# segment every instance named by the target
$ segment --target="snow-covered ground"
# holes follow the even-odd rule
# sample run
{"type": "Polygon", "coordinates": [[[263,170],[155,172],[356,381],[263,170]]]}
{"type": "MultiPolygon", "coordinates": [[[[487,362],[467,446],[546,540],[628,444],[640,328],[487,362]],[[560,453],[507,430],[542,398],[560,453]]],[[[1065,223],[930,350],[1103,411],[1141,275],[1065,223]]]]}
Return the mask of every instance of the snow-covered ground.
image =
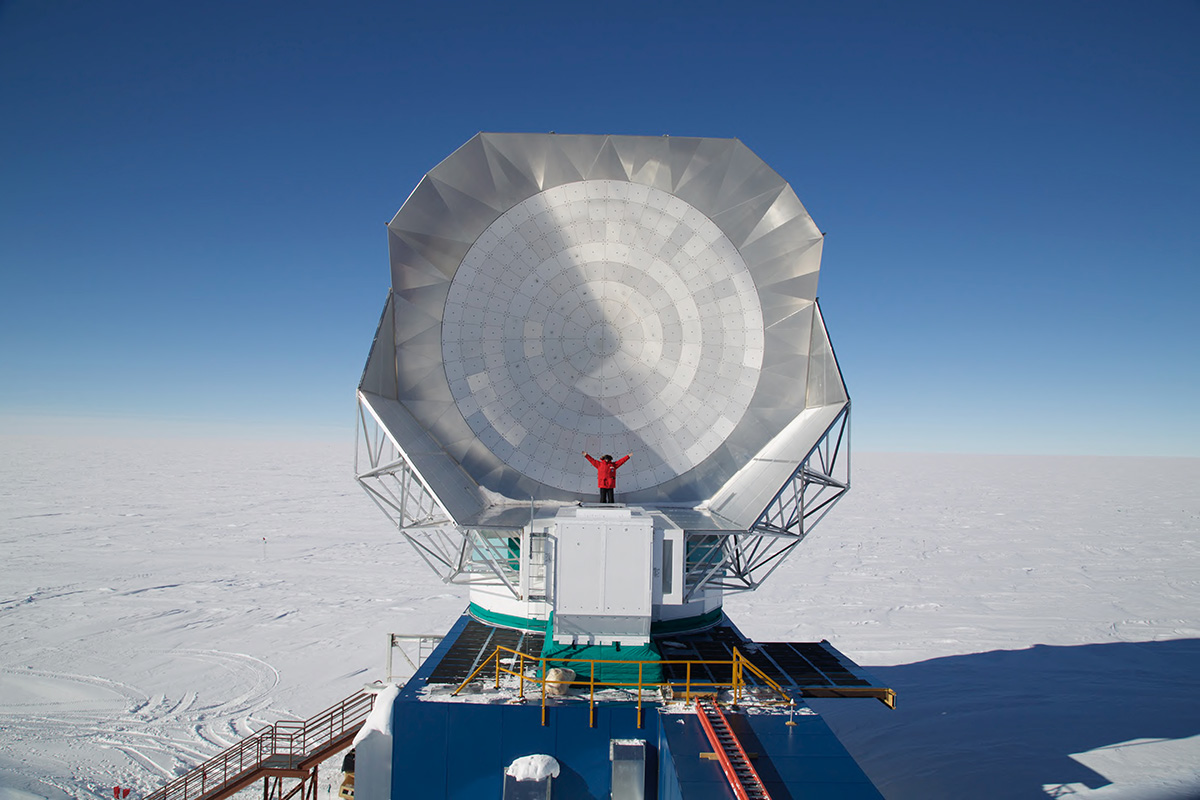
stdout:
{"type": "Polygon", "coordinates": [[[888,798],[1007,798],[1074,797],[1158,800],[1200,798],[1200,460],[1032,457],[856,455],[852,491],[763,590],[726,601],[726,612],[757,640],[826,638],[899,692],[897,710],[858,700],[812,702],[888,798]]]}
{"type": "MultiPolygon", "coordinates": [[[[728,598],[725,610],[744,631],[760,640],[828,639],[899,691],[895,712],[871,701],[814,702],[888,798],[992,798],[1085,797],[1159,800],[1200,796],[1200,460],[855,454],[854,489],[760,592],[728,598]]],[[[0,447],[0,798],[110,798],[114,784],[144,792],[269,722],[312,715],[382,676],[387,632],[440,633],[466,605],[461,590],[441,584],[394,533],[352,479],[352,444],[133,439],[76,439],[5,435],[0,447]]]]}

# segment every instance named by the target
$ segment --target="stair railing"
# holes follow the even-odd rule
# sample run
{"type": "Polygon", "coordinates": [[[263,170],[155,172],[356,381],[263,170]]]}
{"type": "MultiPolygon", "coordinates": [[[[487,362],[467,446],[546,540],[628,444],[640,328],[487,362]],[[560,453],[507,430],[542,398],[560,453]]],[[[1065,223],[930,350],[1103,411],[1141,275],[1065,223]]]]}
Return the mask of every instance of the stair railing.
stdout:
{"type": "Polygon", "coordinates": [[[374,694],[362,692],[348,698],[305,721],[284,720],[259,731],[226,749],[165,786],[148,795],[146,800],[196,800],[223,796],[223,791],[235,784],[248,785],[253,775],[272,770],[306,771],[334,752],[358,731],[372,708],[374,694]]]}

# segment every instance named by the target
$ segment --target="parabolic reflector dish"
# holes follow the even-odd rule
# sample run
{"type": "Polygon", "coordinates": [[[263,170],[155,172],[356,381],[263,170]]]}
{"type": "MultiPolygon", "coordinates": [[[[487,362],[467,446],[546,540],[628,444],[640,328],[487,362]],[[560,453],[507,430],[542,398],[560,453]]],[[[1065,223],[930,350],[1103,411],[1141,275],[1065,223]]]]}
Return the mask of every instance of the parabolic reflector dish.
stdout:
{"type": "Polygon", "coordinates": [[[815,301],[823,237],[787,183],[736,139],[535,134],[478,134],[426,175],[388,226],[393,290],[360,387],[360,396],[448,512],[461,523],[497,503],[591,498],[596,474],[579,453],[634,455],[619,473],[618,494],[628,502],[695,505],[706,503],[735,521],[758,513],[768,462],[787,463],[765,498],[781,487],[848,401],[815,301]]]}

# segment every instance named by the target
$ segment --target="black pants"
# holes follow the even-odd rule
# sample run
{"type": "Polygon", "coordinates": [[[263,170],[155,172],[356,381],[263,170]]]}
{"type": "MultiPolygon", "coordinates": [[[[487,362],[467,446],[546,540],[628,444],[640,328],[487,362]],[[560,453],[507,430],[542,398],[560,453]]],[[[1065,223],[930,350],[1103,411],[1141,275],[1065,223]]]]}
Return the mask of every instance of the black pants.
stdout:
{"type": "Polygon", "coordinates": [[[607,503],[611,504],[615,502],[614,497],[614,488],[604,488],[602,487],[599,489],[600,493],[600,503],[607,503]]]}

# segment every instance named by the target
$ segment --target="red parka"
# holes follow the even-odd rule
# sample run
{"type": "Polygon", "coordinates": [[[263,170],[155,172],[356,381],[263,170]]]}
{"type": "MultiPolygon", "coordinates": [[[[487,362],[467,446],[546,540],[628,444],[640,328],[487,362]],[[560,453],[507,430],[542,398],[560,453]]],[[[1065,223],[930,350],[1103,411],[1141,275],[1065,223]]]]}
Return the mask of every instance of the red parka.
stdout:
{"type": "Polygon", "coordinates": [[[610,461],[598,460],[585,453],[585,457],[597,470],[598,488],[607,489],[615,488],[616,470],[631,457],[628,455],[618,460],[610,461]]]}

